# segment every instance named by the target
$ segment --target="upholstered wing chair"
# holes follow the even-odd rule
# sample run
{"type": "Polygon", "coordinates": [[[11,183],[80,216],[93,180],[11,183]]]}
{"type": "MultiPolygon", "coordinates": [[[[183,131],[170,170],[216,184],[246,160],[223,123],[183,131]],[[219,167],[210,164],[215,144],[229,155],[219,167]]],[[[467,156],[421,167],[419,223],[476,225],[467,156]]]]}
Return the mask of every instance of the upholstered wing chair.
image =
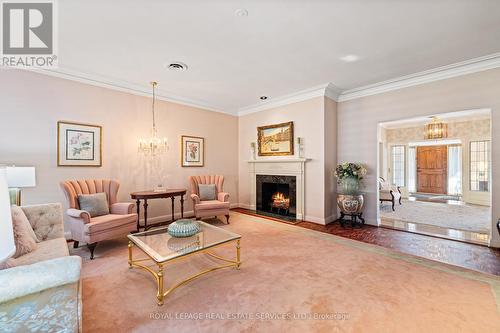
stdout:
{"type": "Polygon", "coordinates": [[[227,223],[229,225],[229,212],[230,206],[228,193],[223,192],[224,177],[219,175],[208,175],[206,176],[190,176],[189,179],[191,191],[191,198],[193,202],[194,212],[197,220],[203,217],[222,215],[225,215],[227,223]],[[216,188],[216,195],[215,200],[201,200],[198,185],[201,184],[215,184],[216,188]]]}
{"type": "Polygon", "coordinates": [[[400,205],[402,204],[401,200],[402,198],[401,191],[399,186],[394,186],[392,185],[382,177],[379,177],[379,199],[381,204],[383,201],[387,201],[392,203],[392,210],[395,211],[395,202],[398,201],[400,205]]]}
{"type": "Polygon", "coordinates": [[[118,181],[112,180],[68,180],[60,183],[68,201],[69,208],[67,214],[69,218],[71,233],[73,240],[75,249],[82,242],[86,243],[91,253],[90,259],[94,259],[94,250],[98,242],[118,237],[123,236],[136,229],[138,215],[133,212],[134,203],[117,203],[117,194],[120,185],[118,181]],[[96,193],[105,193],[108,202],[110,214],[95,217],[91,217],[89,212],[79,209],[78,194],[94,194],[96,193]]]}

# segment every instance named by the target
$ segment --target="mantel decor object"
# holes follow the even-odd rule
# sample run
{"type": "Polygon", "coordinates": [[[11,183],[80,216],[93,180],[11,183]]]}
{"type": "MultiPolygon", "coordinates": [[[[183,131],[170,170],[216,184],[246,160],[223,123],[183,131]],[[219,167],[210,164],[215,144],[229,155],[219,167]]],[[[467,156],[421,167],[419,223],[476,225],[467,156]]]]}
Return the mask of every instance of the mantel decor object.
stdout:
{"type": "Polygon", "coordinates": [[[366,222],[362,216],[362,211],[364,203],[364,196],[359,192],[362,179],[366,175],[367,171],[363,165],[358,163],[343,163],[338,165],[335,170],[335,174],[341,187],[341,193],[337,195],[337,206],[339,207],[341,215],[338,220],[343,227],[344,225],[344,216],[351,216],[351,226],[353,226],[360,220],[362,225],[366,222]]]}
{"type": "Polygon", "coordinates": [[[180,238],[192,236],[196,234],[200,231],[200,226],[196,221],[189,219],[182,219],[171,223],[168,227],[168,234],[174,237],[180,238]]]}

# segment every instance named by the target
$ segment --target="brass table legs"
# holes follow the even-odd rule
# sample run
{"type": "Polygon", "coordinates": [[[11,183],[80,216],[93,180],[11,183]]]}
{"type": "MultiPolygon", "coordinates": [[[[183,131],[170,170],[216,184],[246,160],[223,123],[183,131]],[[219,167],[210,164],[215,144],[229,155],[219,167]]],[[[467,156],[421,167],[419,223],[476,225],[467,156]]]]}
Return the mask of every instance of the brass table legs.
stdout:
{"type": "MultiPolygon", "coordinates": [[[[164,290],[164,263],[156,263],[158,270],[156,271],[150,267],[140,263],[140,262],[152,260],[151,258],[133,259],[133,251],[132,251],[134,243],[129,240],[128,247],[128,262],[129,268],[138,267],[148,271],[155,279],[157,283],[157,304],[160,306],[164,304],[164,298],[171,292],[182,285],[191,281],[207,273],[223,268],[234,267],[239,270],[241,265],[241,250],[240,242],[239,238],[236,242],[236,260],[226,259],[208,251],[209,250],[194,252],[189,255],[203,253],[208,255],[211,257],[227,263],[217,266],[208,268],[193,275],[175,284],[166,290],[164,290]]],[[[182,258],[188,257],[190,255],[183,257],[182,258]]]]}

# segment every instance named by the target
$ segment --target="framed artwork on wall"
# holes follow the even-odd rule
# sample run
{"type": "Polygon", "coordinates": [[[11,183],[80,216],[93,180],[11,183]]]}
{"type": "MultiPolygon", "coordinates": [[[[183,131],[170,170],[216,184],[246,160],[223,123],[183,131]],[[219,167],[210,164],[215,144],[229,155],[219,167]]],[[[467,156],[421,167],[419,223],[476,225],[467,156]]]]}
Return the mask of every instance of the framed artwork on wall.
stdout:
{"type": "Polygon", "coordinates": [[[258,127],[258,156],[271,156],[294,155],[294,131],[293,122],[287,122],[278,124],[258,127]]]}
{"type": "Polygon", "coordinates": [[[58,157],[57,166],[87,166],[98,167],[102,166],[102,127],[97,125],[93,125],[69,122],[62,121],[58,121],[57,125],[58,135],[58,144],[57,151],[58,157]]]}
{"type": "Polygon", "coordinates": [[[181,138],[181,167],[204,167],[204,153],[205,149],[204,144],[204,138],[200,137],[188,136],[183,135],[181,138]]]}

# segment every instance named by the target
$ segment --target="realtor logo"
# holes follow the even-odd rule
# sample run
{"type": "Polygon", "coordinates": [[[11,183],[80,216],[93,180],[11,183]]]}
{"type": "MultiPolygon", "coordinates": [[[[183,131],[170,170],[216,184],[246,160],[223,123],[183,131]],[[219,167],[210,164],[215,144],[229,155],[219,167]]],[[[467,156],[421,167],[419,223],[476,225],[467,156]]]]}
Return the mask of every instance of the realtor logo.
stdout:
{"type": "Polygon", "coordinates": [[[11,1],[3,1],[2,6],[2,66],[17,67],[54,67],[56,61],[54,42],[55,42],[54,1],[23,2],[11,1]]]}

